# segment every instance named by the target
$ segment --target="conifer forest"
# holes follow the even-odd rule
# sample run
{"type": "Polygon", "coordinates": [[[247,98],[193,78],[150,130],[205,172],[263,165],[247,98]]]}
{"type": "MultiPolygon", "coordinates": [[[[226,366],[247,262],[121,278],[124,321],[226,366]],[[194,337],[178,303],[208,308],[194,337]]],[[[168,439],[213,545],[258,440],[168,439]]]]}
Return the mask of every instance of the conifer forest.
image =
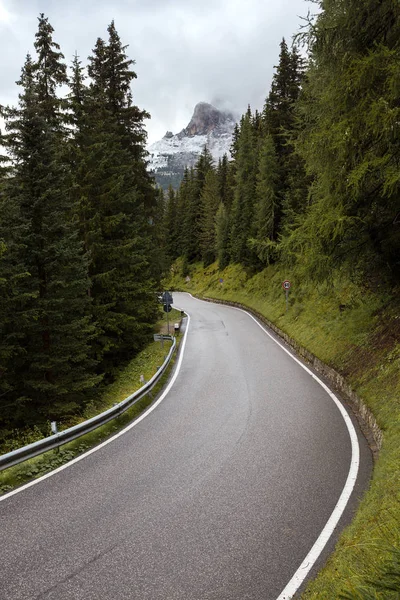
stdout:
{"type": "Polygon", "coordinates": [[[50,419],[59,420],[82,411],[99,385],[112,379],[115,368],[132,356],[149,341],[157,315],[156,292],[160,271],[156,250],[157,193],[146,167],[144,119],[149,115],[133,103],[131,85],[136,76],[113,22],[108,28],[108,40],[97,39],[86,70],[78,56],[67,66],[48,19],[41,14],[34,42],[35,56],[27,55],[18,81],[19,99],[16,108],[2,107],[5,129],[2,138],[0,233],[1,247],[0,272],[1,293],[0,340],[0,410],[3,435],[15,428],[42,424],[50,419]]]}
{"type": "Polygon", "coordinates": [[[206,147],[194,169],[187,169],[178,190],[170,187],[165,197],[147,171],[145,119],[150,115],[135,105],[131,86],[137,74],[112,22],[106,40],[97,39],[86,69],[78,55],[68,67],[46,16],[39,16],[33,56],[27,55],[19,80],[19,101],[16,107],[1,107],[6,129],[2,133],[0,247],[0,410],[2,431],[65,418],[82,410],[98,387],[111,380],[115,369],[145,345],[151,336],[158,312],[156,294],[162,276],[179,256],[185,265],[202,260],[206,266],[216,261],[221,269],[235,262],[253,274],[274,263],[292,266],[307,279],[328,280],[335,269],[373,289],[400,284],[400,5],[396,0],[320,0],[318,16],[306,19],[292,46],[283,39],[277,51],[278,60],[262,111],[248,108],[235,129],[231,152],[215,165],[206,147]]]}
{"type": "Polygon", "coordinates": [[[306,277],[325,280],[336,267],[373,285],[384,284],[392,286],[400,280],[400,7],[397,1],[323,0],[319,17],[306,24],[291,49],[283,39],[271,86],[262,111],[248,109],[237,125],[231,150],[232,161],[225,156],[216,166],[206,148],[195,169],[187,170],[178,190],[169,189],[165,212],[166,252],[171,261],[182,255],[188,263],[201,260],[207,265],[217,260],[221,269],[230,263],[239,263],[254,272],[278,262],[296,267],[306,277]],[[304,46],[309,52],[304,59],[304,46]]]}

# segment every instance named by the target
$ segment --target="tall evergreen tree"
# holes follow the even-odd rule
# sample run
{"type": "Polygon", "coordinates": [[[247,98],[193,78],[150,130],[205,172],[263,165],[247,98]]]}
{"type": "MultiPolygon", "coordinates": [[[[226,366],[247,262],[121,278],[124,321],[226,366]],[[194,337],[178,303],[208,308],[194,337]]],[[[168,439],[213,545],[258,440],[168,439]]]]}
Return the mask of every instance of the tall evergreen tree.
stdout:
{"type": "Polygon", "coordinates": [[[37,61],[32,65],[37,87],[37,99],[40,104],[47,121],[51,125],[59,129],[64,120],[62,113],[63,103],[56,94],[60,86],[68,83],[67,70],[64,60],[64,55],[61,53],[59,44],[54,41],[52,36],[54,29],[42,12],[38,19],[39,23],[34,45],[37,53],[37,61]]]}
{"type": "Polygon", "coordinates": [[[183,256],[187,258],[189,252],[190,238],[190,232],[187,228],[186,225],[189,219],[190,205],[190,192],[192,185],[192,172],[191,174],[186,166],[184,174],[177,193],[177,201],[176,199],[178,220],[177,226],[178,238],[177,242],[178,242],[177,250],[178,256],[183,256]]]}
{"type": "Polygon", "coordinates": [[[165,202],[164,227],[166,244],[165,245],[166,254],[170,261],[174,260],[179,256],[177,223],[178,219],[177,210],[177,200],[176,193],[170,184],[165,202]]]}
{"type": "Polygon", "coordinates": [[[249,265],[251,262],[251,257],[252,253],[247,242],[253,233],[253,219],[254,199],[256,180],[256,161],[255,142],[251,112],[247,111],[246,115],[242,118],[238,146],[236,162],[236,170],[234,198],[231,211],[230,251],[231,261],[249,265]]]}
{"type": "Polygon", "coordinates": [[[207,173],[201,197],[200,242],[201,256],[205,266],[211,264],[216,259],[216,215],[220,202],[219,183],[216,171],[211,168],[207,173]]]}
{"type": "MultiPolygon", "coordinates": [[[[12,179],[12,170],[9,164],[9,157],[4,156],[0,158],[0,311],[0,430],[4,435],[19,423],[23,423],[23,416],[27,399],[20,398],[17,402],[16,387],[20,379],[18,366],[25,353],[24,346],[24,323],[29,313],[29,306],[35,295],[27,280],[31,277],[20,260],[27,228],[20,216],[18,204],[14,196],[9,193],[9,186],[12,179]]],[[[2,146],[7,145],[7,140],[1,137],[2,146]]],[[[37,317],[35,312],[32,316],[37,317]]]]}
{"type": "Polygon", "coordinates": [[[98,382],[99,378],[93,374],[95,363],[90,356],[90,343],[96,332],[89,316],[89,298],[86,292],[89,286],[87,257],[83,253],[77,229],[71,219],[72,210],[68,174],[60,144],[63,128],[60,105],[56,95],[57,83],[61,84],[63,69],[52,53],[51,28],[41,15],[36,45],[40,60],[34,64],[28,55],[20,81],[22,89],[18,109],[7,111],[7,148],[14,162],[13,177],[9,185],[10,202],[16,203],[18,219],[17,226],[25,229],[24,244],[19,246],[16,256],[19,263],[29,275],[23,295],[31,298],[21,318],[20,334],[23,339],[24,355],[20,357],[18,365],[19,382],[12,392],[16,400],[26,398],[30,400],[30,418],[35,422],[49,418],[58,418],[76,411],[84,400],[84,393],[98,382]]]}
{"type": "Polygon", "coordinates": [[[312,60],[300,106],[305,121],[299,139],[298,148],[313,179],[310,196],[310,207],[285,243],[286,254],[300,254],[302,263],[308,265],[310,274],[320,276],[333,266],[357,269],[376,278],[385,273],[398,280],[399,275],[400,235],[398,216],[400,210],[399,137],[396,133],[400,114],[397,73],[400,56],[400,6],[393,0],[364,0],[360,2],[345,0],[339,4],[327,1],[321,2],[321,12],[310,32],[312,60]]]}
{"type": "Polygon", "coordinates": [[[215,219],[215,240],[216,254],[220,270],[223,269],[229,264],[229,237],[230,227],[229,216],[227,211],[225,205],[221,202],[218,208],[215,219]]]}
{"type": "Polygon", "coordinates": [[[131,103],[130,81],[136,77],[130,69],[132,62],[126,58],[113,24],[109,27],[110,41],[108,45],[99,38],[89,61],[89,74],[92,80],[84,99],[81,159],[76,175],[76,184],[79,196],[79,209],[82,237],[90,254],[89,272],[93,283],[91,290],[93,315],[102,330],[97,345],[97,355],[106,371],[111,373],[114,365],[140,348],[150,333],[157,312],[154,300],[155,251],[155,217],[156,195],[145,169],[141,114],[131,103]]]}
{"type": "Polygon", "coordinates": [[[101,68],[104,74],[105,82],[105,91],[109,110],[121,128],[119,132],[123,146],[129,150],[133,160],[132,164],[137,190],[140,196],[147,217],[153,218],[156,205],[156,195],[153,181],[148,172],[146,162],[148,154],[146,148],[147,134],[144,125],[144,120],[150,118],[149,112],[141,109],[133,103],[131,83],[138,76],[132,68],[136,62],[128,57],[126,51],[128,45],[122,45],[113,20],[107,29],[109,36],[108,43],[104,49],[104,62],[101,68]]]}
{"type": "Polygon", "coordinates": [[[258,162],[257,179],[255,194],[256,199],[255,208],[255,236],[251,240],[251,245],[260,260],[264,264],[268,264],[276,255],[276,247],[277,237],[275,211],[276,211],[277,199],[276,189],[278,178],[278,168],[274,143],[271,135],[267,135],[260,149],[258,162]]]}
{"type": "Polygon", "coordinates": [[[186,209],[184,217],[185,241],[185,247],[184,252],[185,256],[189,262],[201,259],[200,237],[201,227],[201,195],[204,187],[207,174],[213,167],[213,162],[212,155],[205,146],[194,168],[189,173],[188,179],[183,181],[183,192],[186,197],[186,209]]]}
{"type": "Polygon", "coordinates": [[[228,208],[232,205],[233,199],[233,188],[231,175],[230,170],[230,165],[227,154],[224,154],[222,158],[219,162],[217,169],[217,173],[219,189],[219,193],[221,200],[228,208]]]}
{"type": "MultiPolygon", "coordinates": [[[[301,164],[293,158],[293,144],[292,140],[296,126],[295,106],[299,97],[304,70],[304,62],[294,46],[291,53],[284,38],[280,45],[279,63],[274,74],[269,95],[266,100],[263,114],[266,131],[272,137],[275,147],[278,164],[278,177],[274,217],[274,236],[282,230],[282,219],[284,211],[284,206],[288,203],[287,199],[293,183],[291,176],[294,168],[301,169],[301,164]]],[[[298,175],[303,176],[302,171],[298,175]]]]}

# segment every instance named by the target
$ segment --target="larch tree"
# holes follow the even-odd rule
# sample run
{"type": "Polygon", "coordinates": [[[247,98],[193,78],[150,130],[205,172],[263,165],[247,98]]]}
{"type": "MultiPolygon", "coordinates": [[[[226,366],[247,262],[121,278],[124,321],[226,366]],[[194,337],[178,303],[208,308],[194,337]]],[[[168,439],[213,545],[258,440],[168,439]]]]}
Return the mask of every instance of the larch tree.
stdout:
{"type": "Polygon", "coordinates": [[[308,33],[312,54],[312,58],[300,104],[300,109],[304,118],[297,147],[313,180],[310,190],[310,206],[285,243],[285,253],[298,255],[310,275],[320,277],[333,268],[345,268],[372,276],[373,280],[386,276],[398,281],[400,270],[400,229],[399,224],[400,202],[400,145],[398,131],[400,116],[398,73],[400,57],[400,6],[395,0],[345,0],[339,4],[327,0],[321,3],[321,12],[308,33]]]}

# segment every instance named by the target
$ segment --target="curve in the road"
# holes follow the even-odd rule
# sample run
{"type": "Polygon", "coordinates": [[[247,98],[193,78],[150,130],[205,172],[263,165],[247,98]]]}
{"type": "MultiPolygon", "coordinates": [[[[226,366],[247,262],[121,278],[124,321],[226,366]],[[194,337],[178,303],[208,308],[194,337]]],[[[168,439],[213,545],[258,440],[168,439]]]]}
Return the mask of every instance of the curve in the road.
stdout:
{"type": "MultiPolygon", "coordinates": [[[[141,559],[135,571],[135,591],[126,592],[124,579],[117,598],[200,598],[220,600],[268,597],[287,600],[297,591],[326,546],[347,505],[357,479],[360,449],[351,418],[334,393],[248,312],[234,307],[247,317],[237,319],[226,309],[207,303],[210,309],[204,310],[186,297],[181,299],[187,314],[192,307],[197,317],[182,369],[190,325],[189,317],[176,367],[168,385],[157,401],[130,425],[98,446],[52,472],[0,498],[1,502],[65,470],[100,450],[135,427],[159,406],[176,382],[173,396],[138,431],[141,435],[116,444],[113,456],[104,454],[77,467],[78,471],[28,495],[28,503],[18,501],[4,506],[5,537],[9,518],[14,562],[19,553],[24,560],[25,578],[35,570],[18,541],[24,524],[17,521],[33,515],[38,530],[28,534],[27,548],[36,546],[38,531],[46,531],[63,516],[55,539],[59,540],[69,520],[74,517],[101,549],[98,553],[86,540],[83,545],[90,553],[86,565],[82,552],[75,558],[67,554],[73,544],[72,537],[59,557],[52,559],[52,542],[47,543],[43,555],[59,569],[57,583],[51,587],[37,583],[41,598],[59,598],[58,586],[78,593],[68,598],[96,598],[100,596],[79,595],[79,586],[89,589],[79,574],[91,571],[108,584],[99,570],[109,559],[122,569],[115,557],[125,552],[124,565],[133,557],[141,559]],[[307,373],[303,378],[300,369],[293,373],[279,351],[267,344],[268,357],[263,357],[266,339],[247,323],[248,317],[307,373]],[[66,494],[79,495],[80,513],[72,501],[60,515],[53,502],[66,501],[66,494]],[[289,391],[288,398],[277,398],[277,377],[283,378],[289,391]],[[308,500],[304,493],[308,493],[312,507],[321,509],[318,519],[305,515],[308,500]],[[162,566],[153,573],[147,564],[151,556],[161,558],[162,566]],[[308,375],[330,396],[342,416],[314,384],[308,384],[308,375]],[[162,595],[163,586],[175,580],[179,586],[167,596],[162,595]],[[194,368],[199,364],[208,367],[206,381],[194,368]],[[112,517],[111,524],[96,524],[96,510],[102,518],[112,517]],[[49,514],[37,515],[44,498],[49,514]],[[163,559],[167,540],[171,550],[167,561],[163,559]],[[84,523],[83,509],[95,510],[84,523]],[[248,343],[255,354],[251,360],[246,353],[248,343]],[[306,433],[295,430],[299,420],[306,433]],[[311,469],[309,483],[301,478],[311,469]],[[129,455],[139,461],[131,468],[129,455]],[[279,536],[285,542],[276,547],[279,536]],[[210,575],[219,586],[214,589],[210,575]],[[109,487],[102,488],[104,477],[109,487]],[[183,377],[175,382],[181,369],[183,377]],[[212,564],[217,556],[221,564],[212,564]],[[229,358],[221,355],[227,349],[229,358]],[[285,428],[291,428],[285,439],[285,428]],[[82,478],[82,491],[77,483],[82,478]],[[172,564],[177,573],[171,574],[172,564]]],[[[99,580],[93,579],[103,598],[109,598],[99,580]]],[[[22,590],[16,598],[32,598],[22,590]]]]}
{"type": "Polygon", "coordinates": [[[353,492],[357,477],[359,468],[360,456],[360,450],[356,431],[349,415],[340,401],[337,397],[320,378],[319,378],[305,365],[292,354],[289,350],[274,337],[267,330],[251,313],[236,307],[231,307],[242,312],[243,312],[253,319],[258,326],[295,361],[317,382],[322,386],[335,403],[343,418],[350,436],[351,444],[351,460],[348,475],[343,490],[335,507],[330,517],[313,546],[293,576],[279,596],[276,600],[290,600],[302,585],[308,574],[320,556],[338,524],[353,492]]]}
{"type": "Polygon", "coordinates": [[[183,358],[186,341],[190,323],[190,315],[187,315],[187,324],[179,354],[178,361],[171,379],[165,389],[157,400],[144,412],[130,424],[98,445],[50,472],[5,494],[0,497],[0,502],[29,488],[43,481],[68,468],[98,451],[118,438],[123,435],[136,426],[160,404],[169,392],[175,382],[180,370],[183,358]]]}

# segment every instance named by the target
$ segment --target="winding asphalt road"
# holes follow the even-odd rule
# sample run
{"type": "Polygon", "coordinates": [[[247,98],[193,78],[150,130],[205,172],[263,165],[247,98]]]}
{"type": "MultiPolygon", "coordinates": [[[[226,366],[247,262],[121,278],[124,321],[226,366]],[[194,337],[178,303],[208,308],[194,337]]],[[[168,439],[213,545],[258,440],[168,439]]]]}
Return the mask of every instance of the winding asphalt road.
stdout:
{"type": "MultiPolygon", "coordinates": [[[[315,542],[334,509],[347,480],[351,459],[351,447],[348,429],[338,408],[325,390],[245,313],[228,307],[198,301],[185,294],[174,294],[175,304],[189,312],[191,319],[180,371],[167,396],[149,415],[117,439],[67,468],[29,488],[0,501],[0,600],[276,600],[315,542]]],[[[369,449],[360,434],[361,462],[356,486],[339,527],[347,522],[367,482],[371,463],[369,449]]],[[[312,574],[333,547],[334,534],[312,574]]]]}

